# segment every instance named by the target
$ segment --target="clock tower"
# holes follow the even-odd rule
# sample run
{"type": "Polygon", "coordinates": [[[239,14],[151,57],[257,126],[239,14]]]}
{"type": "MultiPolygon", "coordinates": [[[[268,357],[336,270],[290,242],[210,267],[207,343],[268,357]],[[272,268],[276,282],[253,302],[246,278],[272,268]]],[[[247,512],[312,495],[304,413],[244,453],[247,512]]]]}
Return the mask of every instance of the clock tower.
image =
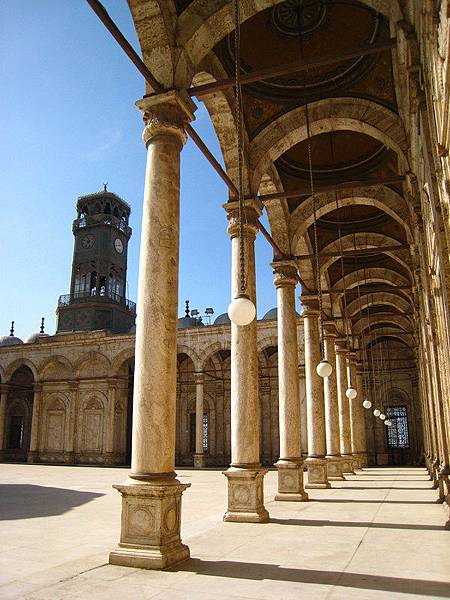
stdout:
{"type": "Polygon", "coordinates": [[[107,329],[114,333],[127,333],[134,324],[136,315],[135,304],[126,298],[127,247],[132,231],[128,224],[131,210],[128,204],[114,193],[107,191],[106,184],[101,192],[79,197],[77,203],[77,219],[73,222],[74,246],[70,293],[59,297],[57,312],[57,333],[68,331],[87,331],[107,329]]]}

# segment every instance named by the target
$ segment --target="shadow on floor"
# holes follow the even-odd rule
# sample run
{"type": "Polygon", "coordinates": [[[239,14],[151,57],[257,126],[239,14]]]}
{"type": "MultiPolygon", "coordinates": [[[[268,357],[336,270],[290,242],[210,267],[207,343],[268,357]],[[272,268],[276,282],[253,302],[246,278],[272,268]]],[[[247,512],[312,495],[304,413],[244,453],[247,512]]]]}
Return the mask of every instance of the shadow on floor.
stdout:
{"type": "Polygon", "coordinates": [[[433,525],[389,523],[367,522],[358,522],[336,521],[323,520],[315,519],[311,520],[303,519],[288,519],[270,518],[270,523],[274,523],[282,525],[287,525],[321,527],[327,526],[330,527],[364,527],[371,528],[394,529],[429,531],[448,531],[445,525],[433,525]]]}
{"type": "Polygon", "coordinates": [[[104,495],[105,494],[27,484],[0,484],[0,520],[12,520],[23,519],[61,515],[75,507],[82,505],[104,495]]]}
{"type": "Polygon", "coordinates": [[[378,491],[379,490],[385,490],[396,491],[409,490],[418,492],[423,491],[429,491],[435,489],[431,485],[426,487],[384,487],[372,486],[368,487],[364,486],[336,486],[334,481],[331,489],[342,490],[366,490],[366,489],[378,491]]]}
{"type": "Polygon", "coordinates": [[[388,504],[396,504],[400,505],[404,504],[406,505],[413,504],[434,505],[436,502],[436,500],[424,501],[406,501],[400,500],[396,501],[390,500],[367,500],[363,499],[359,500],[355,499],[351,499],[323,498],[310,498],[310,501],[321,503],[363,503],[388,504]]]}
{"type": "Polygon", "coordinates": [[[415,595],[437,596],[443,598],[450,598],[450,587],[448,583],[429,580],[409,579],[356,573],[302,569],[286,568],[271,564],[263,564],[228,561],[207,561],[199,559],[191,559],[167,571],[181,571],[197,573],[205,576],[226,577],[237,579],[247,579],[260,581],[268,580],[315,584],[383,591],[415,595]]]}

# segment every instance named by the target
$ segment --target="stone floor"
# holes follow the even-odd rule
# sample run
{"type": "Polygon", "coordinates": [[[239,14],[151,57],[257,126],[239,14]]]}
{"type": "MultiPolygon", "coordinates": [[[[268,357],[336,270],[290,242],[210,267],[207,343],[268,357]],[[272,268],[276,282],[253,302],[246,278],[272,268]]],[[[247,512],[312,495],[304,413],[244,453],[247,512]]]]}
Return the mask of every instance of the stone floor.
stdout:
{"type": "Polygon", "coordinates": [[[108,552],[115,546],[119,536],[120,496],[110,485],[125,480],[127,470],[111,468],[1,464],[0,472],[0,599],[23,598],[38,600],[80,599],[99,600],[156,598],[161,600],[202,599],[309,599],[318,600],[450,598],[450,531],[445,529],[446,514],[442,506],[435,503],[437,497],[423,468],[367,468],[344,482],[334,482],[332,490],[312,490],[309,503],[282,503],[273,501],[276,484],[276,472],[268,472],[265,483],[266,505],[271,515],[270,524],[236,524],[221,522],[225,504],[226,482],[219,471],[179,470],[180,481],[193,483],[183,498],[183,539],[190,547],[192,559],[164,572],[145,571],[107,565],[108,552]]]}

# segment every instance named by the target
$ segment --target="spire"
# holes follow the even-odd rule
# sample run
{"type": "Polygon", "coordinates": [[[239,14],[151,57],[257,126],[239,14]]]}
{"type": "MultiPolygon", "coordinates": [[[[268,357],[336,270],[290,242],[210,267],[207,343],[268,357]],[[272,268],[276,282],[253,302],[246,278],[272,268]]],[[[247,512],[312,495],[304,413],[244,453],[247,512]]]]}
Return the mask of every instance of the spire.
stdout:
{"type": "Polygon", "coordinates": [[[108,182],[104,183],[103,184],[103,191],[106,192],[107,192],[107,186],[108,182]]]}
{"type": "Polygon", "coordinates": [[[44,332],[44,327],[45,319],[43,316],[41,319],[40,334],[44,334],[45,330],[44,332]]]}
{"type": "Polygon", "coordinates": [[[12,321],[11,323],[10,336],[13,337],[14,335],[14,323],[16,322],[12,321]]]}
{"type": "Polygon", "coordinates": [[[186,300],[185,303],[186,307],[185,311],[185,315],[186,317],[190,317],[189,300],[186,300]]]}

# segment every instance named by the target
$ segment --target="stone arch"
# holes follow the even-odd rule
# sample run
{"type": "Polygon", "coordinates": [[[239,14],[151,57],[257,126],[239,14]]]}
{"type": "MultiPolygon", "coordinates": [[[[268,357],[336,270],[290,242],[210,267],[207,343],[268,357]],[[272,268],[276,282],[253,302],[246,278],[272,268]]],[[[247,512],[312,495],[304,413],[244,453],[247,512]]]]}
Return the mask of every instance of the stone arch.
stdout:
{"type": "Polygon", "coordinates": [[[278,350],[278,340],[276,334],[270,334],[270,335],[262,337],[257,340],[257,352],[259,356],[262,352],[268,348],[274,347],[278,350]]]}
{"type": "Polygon", "coordinates": [[[231,341],[228,339],[220,341],[217,341],[212,344],[208,345],[206,348],[202,349],[199,359],[200,359],[202,365],[201,370],[203,370],[207,362],[215,355],[222,350],[231,350],[231,341]]]}
{"type": "MultiPolygon", "coordinates": [[[[337,208],[337,200],[340,208],[359,205],[375,207],[387,214],[402,226],[406,231],[408,238],[411,239],[411,231],[409,225],[405,220],[405,215],[409,215],[407,204],[403,197],[387,186],[380,186],[376,188],[357,188],[351,191],[345,190],[337,192],[324,192],[315,195],[316,215],[318,219],[337,208]]],[[[309,197],[304,201],[292,212],[290,225],[292,238],[292,249],[295,254],[300,239],[306,234],[308,229],[314,222],[313,198],[309,197]]]]}
{"type": "Polygon", "coordinates": [[[67,421],[69,402],[66,396],[57,391],[48,395],[44,400],[43,407],[42,431],[40,437],[40,447],[44,453],[60,453],[64,451],[65,445],[65,439],[67,427],[67,421]]]}
{"type": "MultiPolygon", "coordinates": [[[[373,101],[361,98],[338,97],[322,99],[310,104],[309,112],[311,136],[338,130],[350,130],[368,135],[376,139],[389,148],[395,151],[398,156],[404,172],[408,171],[408,163],[407,159],[408,149],[407,138],[400,117],[393,111],[373,101]]],[[[295,145],[307,139],[307,131],[305,115],[305,108],[301,106],[281,115],[260,132],[252,142],[250,162],[253,173],[253,179],[252,188],[257,188],[264,172],[266,172],[268,165],[276,160],[285,152],[295,145]]]]}
{"type": "Polygon", "coordinates": [[[104,451],[105,444],[106,424],[106,416],[105,412],[107,399],[103,392],[96,391],[94,392],[87,392],[81,399],[81,406],[80,417],[81,421],[78,433],[78,446],[81,457],[81,462],[99,462],[104,451]]]}
{"type": "Polygon", "coordinates": [[[39,381],[38,370],[35,364],[30,360],[26,358],[18,358],[13,361],[5,368],[4,375],[4,381],[7,382],[11,379],[14,374],[21,366],[25,366],[29,368],[33,376],[35,382],[39,381]]]}
{"type": "Polygon", "coordinates": [[[0,383],[4,383],[5,381],[5,370],[1,364],[0,366],[0,383]]]}
{"type": "Polygon", "coordinates": [[[132,347],[124,349],[112,358],[111,363],[111,373],[114,375],[119,375],[122,368],[124,364],[131,359],[134,359],[135,355],[135,350],[134,345],[132,347]]]}
{"type": "Polygon", "coordinates": [[[183,344],[177,343],[177,355],[184,354],[189,357],[192,362],[194,366],[194,371],[201,371],[202,361],[198,354],[194,349],[187,345],[183,344]]]}
{"type": "Polygon", "coordinates": [[[358,298],[347,304],[347,314],[351,316],[355,315],[361,311],[363,311],[368,307],[379,304],[392,306],[402,312],[407,312],[411,309],[412,303],[411,298],[406,298],[402,295],[394,294],[394,287],[392,292],[384,292],[362,293],[359,300],[358,298]]]}
{"type": "Polygon", "coordinates": [[[67,377],[73,375],[74,370],[72,364],[65,356],[61,355],[54,355],[47,358],[39,364],[38,371],[39,379],[43,380],[48,377],[52,370],[60,372],[62,376],[67,377]]]}
{"type": "Polygon", "coordinates": [[[108,375],[111,367],[111,362],[105,355],[97,351],[89,351],[81,356],[74,366],[74,371],[77,377],[80,377],[85,369],[92,372],[96,376],[108,375]]]}
{"type": "Polygon", "coordinates": [[[391,326],[396,326],[408,333],[411,328],[411,321],[407,317],[399,315],[383,316],[377,316],[376,312],[369,318],[364,316],[352,325],[352,331],[353,335],[362,335],[360,334],[374,325],[383,324],[388,324],[391,326]]]}
{"type": "MultiPolygon", "coordinates": [[[[234,30],[234,20],[233,3],[228,0],[218,0],[214,2],[206,2],[202,0],[194,0],[181,14],[178,19],[178,25],[177,46],[183,49],[177,65],[177,83],[183,80],[182,74],[188,72],[190,65],[198,65],[213,49],[218,42],[234,30]]],[[[403,18],[399,5],[398,0],[361,0],[366,6],[383,14],[394,23],[403,18]]],[[[250,0],[242,4],[241,11],[241,23],[260,12],[284,0],[250,0]]],[[[136,0],[130,1],[136,3],[136,0]]]]}
{"type": "Polygon", "coordinates": [[[3,433],[3,449],[4,447],[3,457],[7,460],[22,461],[27,460],[28,452],[30,449],[34,395],[34,385],[36,381],[35,375],[25,361],[19,359],[10,365],[11,368],[15,367],[8,379],[8,383],[5,416],[5,425],[3,433]]]}
{"type": "Polygon", "coordinates": [[[401,331],[397,328],[387,327],[383,327],[379,329],[373,330],[364,336],[364,346],[366,347],[373,342],[379,338],[383,338],[387,337],[399,340],[400,341],[411,348],[415,346],[415,340],[413,335],[401,331]]]}

